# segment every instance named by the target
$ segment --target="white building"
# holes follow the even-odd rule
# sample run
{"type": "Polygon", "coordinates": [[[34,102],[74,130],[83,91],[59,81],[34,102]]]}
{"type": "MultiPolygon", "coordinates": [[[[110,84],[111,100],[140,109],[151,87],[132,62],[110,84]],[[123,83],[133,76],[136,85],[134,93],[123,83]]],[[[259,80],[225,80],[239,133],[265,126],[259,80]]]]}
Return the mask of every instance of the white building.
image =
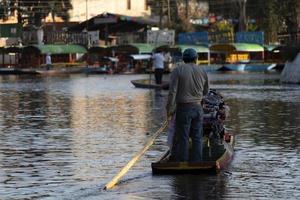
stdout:
{"type": "Polygon", "coordinates": [[[151,15],[150,7],[147,4],[147,0],[72,0],[73,9],[71,10],[70,11],[70,21],[77,21],[81,22],[100,14],[106,12],[123,15],[132,16],[146,17],[151,15]]]}

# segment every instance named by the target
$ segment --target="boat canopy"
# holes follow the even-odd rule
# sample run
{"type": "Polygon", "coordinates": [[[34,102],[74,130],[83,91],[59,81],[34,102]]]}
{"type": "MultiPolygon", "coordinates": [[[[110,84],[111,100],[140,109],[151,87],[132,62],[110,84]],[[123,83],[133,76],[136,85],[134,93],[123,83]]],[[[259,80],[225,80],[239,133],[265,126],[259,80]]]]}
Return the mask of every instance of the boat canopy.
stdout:
{"type": "Polygon", "coordinates": [[[103,53],[107,52],[107,46],[93,46],[89,48],[88,51],[90,53],[103,53]]]}
{"type": "Polygon", "coordinates": [[[23,48],[23,52],[26,53],[33,52],[37,52],[41,54],[49,54],[47,53],[54,54],[69,54],[82,53],[86,53],[87,51],[83,46],[70,44],[65,45],[53,44],[45,45],[31,45],[23,48]]]}
{"type": "Polygon", "coordinates": [[[194,51],[195,49],[197,53],[207,53],[209,52],[209,48],[207,46],[201,45],[188,45],[178,44],[180,45],[176,45],[181,49],[181,53],[182,52],[187,49],[190,48],[194,49],[194,51]]]}
{"type": "Polygon", "coordinates": [[[0,53],[18,53],[22,52],[22,47],[14,46],[10,46],[12,47],[0,47],[0,53]]]}
{"type": "Polygon", "coordinates": [[[160,45],[154,48],[154,52],[162,51],[165,52],[175,53],[180,52],[180,48],[177,46],[172,45],[168,45],[164,44],[166,45],[160,45]]]}
{"type": "Polygon", "coordinates": [[[133,58],[133,60],[150,60],[151,59],[151,55],[147,54],[134,54],[129,56],[133,58]]]}
{"type": "Polygon", "coordinates": [[[152,53],[155,48],[155,45],[154,44],[144,43],[131,43],[131,45],[137,48],[138,48],[139,52],[139,54],[145,54],[150,53],[148,54],[152,53]]]}
{"type": "Polygon", "coordinates": [[[139,53],[139,49],[135,46],[129,44],[127,45],[121,45],[111,46],[107,48],[108,52],[112,53],[110,54],[116,54],[114,53],[121,54],[137,54],[139,53]]]}
{"type": "Polygon", "coordinates": [[[168,52],[177,52],[181,53],[185,50],[189,48],[195,49],[197,53],[207,53],[209,52],[209,48],[207,46],[203,45],[193,45],[183,44],[180,44],[176,45],[163,45],[159,46],[154,50],[156,51],[160,50],[168,52]]]}
{"type": "Polygon", "coordinates": [[[107,50],[110,52],[114,51],[115,53],[132,54],[151,54],[155,48],[155,46],[154,44],[142,43],[130,43],[132,44],[120,45],[119,45],[107,47],[107,50]]]}
{"type": "Polygon", "coordinates": [[[262,52],[264,51],[264,47],[258,44],[246,43],[230,43],[228,44],[213,44],[209,47],[210,51],[215,52],[229,52],[227,53],[234,52],[262,52]]]}

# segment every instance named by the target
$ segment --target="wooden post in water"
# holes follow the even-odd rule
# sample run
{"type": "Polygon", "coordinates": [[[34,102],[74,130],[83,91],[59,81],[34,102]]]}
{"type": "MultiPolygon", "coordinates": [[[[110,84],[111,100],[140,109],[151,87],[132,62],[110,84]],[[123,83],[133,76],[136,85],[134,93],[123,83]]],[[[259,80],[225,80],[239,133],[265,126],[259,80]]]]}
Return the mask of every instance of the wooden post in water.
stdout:
{"type": "Polygon", "coordinates": [[[113,179],[105,185],[104,190],[107,190],[113,188],[118,182],[127,172],[139,159],[149,148],[154,142],[158,135],[162,133],[163,131],[167,126],[167,119],[160,128],[149,140],[145,145],[142,150],[141,150],[127,163],[113,179]]]}

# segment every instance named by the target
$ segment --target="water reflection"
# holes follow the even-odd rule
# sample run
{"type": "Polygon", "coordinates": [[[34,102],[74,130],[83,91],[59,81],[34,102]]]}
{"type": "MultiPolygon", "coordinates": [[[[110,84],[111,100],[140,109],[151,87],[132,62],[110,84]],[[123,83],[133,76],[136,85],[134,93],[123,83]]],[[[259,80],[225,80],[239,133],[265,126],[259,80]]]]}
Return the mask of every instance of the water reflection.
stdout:
{"type": "Polygon", "coordinates": [[[121,184],[113,190],[105,192],[99,189],[113,177],[143,146],[147,140],[160,126],[165,118],[165,105],[168,91],[136,89],[130,84],[130,80],[148,77],[143,75],[133,76],[80,76],[60,77],[0,76],[0,199],[26,199],[49,197],[46,199],[133,199],[137,198],[152,199],[259,199],[282,198],[295,199],[300,198],[299,159],[300,87],[296,86],[279,84],[278,74],[209,74],[212,86],[222,92],[231,110],[227,125],[228,130],[236,134],[236,150],[235,157],[229,170],[229,174],[189,176],[152,176],[150,163],[156,161],[166,149],[166,134],[161,134],[151,148],[122,180],[121,184]]]}
{"type": "Polygon", "coordinates": [[[172,199],[191,199],[195,200],[210,199],[219,199],[223,197],[226,192],[226,179],[224,175],[223,174],[211,175],[204,174],[200,175],[180,175],[174,176],[173,181],[171,184],[173,185],[173,194],[172,199]]]}

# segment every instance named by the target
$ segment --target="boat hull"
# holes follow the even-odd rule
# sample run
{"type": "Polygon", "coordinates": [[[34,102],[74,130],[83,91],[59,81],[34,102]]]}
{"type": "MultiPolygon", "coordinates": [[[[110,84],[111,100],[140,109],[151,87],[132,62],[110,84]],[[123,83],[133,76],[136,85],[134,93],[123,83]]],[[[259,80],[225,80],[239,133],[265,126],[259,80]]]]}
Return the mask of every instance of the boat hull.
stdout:
{"type": "Polygon", "coordinates": [[[274,63],[247,63],[243,64],[237,63],[239,64],[227,64],[223,65],[223,67],[218,70],[223,71],[254,71],[252,72],[266,71],[275,70],[276,64],[274,63]]]}
{"type": "Polygon", "coordinates": [[[169,82],[165,81],[162,82],[162,84],[156,84],[153,80],[145,79],[142,79],[138,80],[132,80],[131,82],[135,87],[140,88],[157,89],[165,89],[165,90],[169,89],[169,82]]]}
{"type": "Polygon", "coordinates": [[[222,71],[245,71],[246,64],[226,64],[218,70],[222,71]]]}
{"type": "Polygon", "coordinates": [[[276,64],[274,63],[250,63],[245,66],[245,71],[267,71],[274,70],[276,66],[276,64]]]}
{"type": "Polygon", "coordinates": [[[198,65],[201,67],[207,72],[214,72],[219,70],[222,66],[223,65],[215,64],[208,64],[206,65],[198,65]]]}
{"type": "Polygon", "coordinates": [[[230,162],[233,158],[234,150],[233,152],[234,142],[234,138],[232,135],[230,138],[230,142],[225,142],[224,140],[224,147],[225,151],[218,158],[214,159],[205,158],[204,161],[198,162],[170,162],[169,160],[170,152],[168,151],[165,153],[159,161],[151,164],[153,174],[172,174],[193,173],[215,172],[217,172],[226,168],[229,164],[230,162]]]}

